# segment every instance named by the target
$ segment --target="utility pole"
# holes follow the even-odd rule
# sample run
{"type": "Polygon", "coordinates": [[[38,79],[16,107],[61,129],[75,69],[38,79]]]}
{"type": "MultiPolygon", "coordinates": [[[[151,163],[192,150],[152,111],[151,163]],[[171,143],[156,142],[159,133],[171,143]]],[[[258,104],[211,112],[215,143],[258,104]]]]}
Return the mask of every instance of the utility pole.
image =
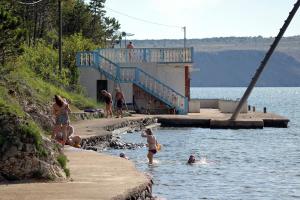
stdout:
{"type": "Polygon", "coordinates": [[[58,7],[59,23],[59,29],[58,33],[59,41],[58,47],[59,53],[58,51],[59,55],[59,70],[61,73],[62,69],[62,19],[61,4],[61,0],[58,0],[58,7]]]}
{"type": "Polygon", "coordinates": [[[241,109],[244,104],[247,100],[250,95],[252,90],[255,86],[255,85],[259,78],[269,59],[274,51],[280,40],[284,34],[290,23],[297,11],[300,5],[300,0],[296,0],[298,1],[295,3],[293,8],[288,17],[285,21],[279,32],[277,36],[270,47],[263,60],[262,60],[260,65],[252,79],[252,80],[249,85],[244,94],[239,102],[239,103],[230,119],[231,120],[236,120],[241,109]]]}
{"type": "Polygon", "coordinates": [[[184,33],[184,48],[186,48],[186,26],[183,27],[184,33]]]}

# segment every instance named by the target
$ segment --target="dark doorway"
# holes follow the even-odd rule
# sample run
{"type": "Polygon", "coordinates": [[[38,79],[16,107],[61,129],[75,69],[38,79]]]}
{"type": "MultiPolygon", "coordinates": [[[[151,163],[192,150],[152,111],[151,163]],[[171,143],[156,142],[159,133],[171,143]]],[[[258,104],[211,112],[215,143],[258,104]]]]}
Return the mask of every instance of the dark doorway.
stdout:
{"type": "Polygon", "coordinates": [[[101,90],[107,90],[107,80],[97,80],[97,101],[100,102],[104,102],[104,99],[102,95],[101,94],[101,90]]]}

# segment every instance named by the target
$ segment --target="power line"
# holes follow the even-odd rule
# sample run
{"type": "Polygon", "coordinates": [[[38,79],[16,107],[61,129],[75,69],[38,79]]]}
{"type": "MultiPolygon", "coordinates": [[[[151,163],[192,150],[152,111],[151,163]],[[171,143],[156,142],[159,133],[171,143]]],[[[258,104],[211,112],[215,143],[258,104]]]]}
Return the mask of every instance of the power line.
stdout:
{"type": "Polygon", "coordinates": [[[34,5],[43,1],[44,0],[39,0],[34,2],[29,2],[15,1],[18,3],[24,5],[34,5]]]}
{"type": "Polygon", "coordinates": [[[127,17],[134,19],[138,21],[140,21],[151,24],[162,26],[176,28],[183,28],[180,26],[170,25],[158,23],[151,21],[139,18],[132,16],[129,15],[115,10],[110,8],[106,6],[106,10],[107,9],[111,11],[127,17]]]}

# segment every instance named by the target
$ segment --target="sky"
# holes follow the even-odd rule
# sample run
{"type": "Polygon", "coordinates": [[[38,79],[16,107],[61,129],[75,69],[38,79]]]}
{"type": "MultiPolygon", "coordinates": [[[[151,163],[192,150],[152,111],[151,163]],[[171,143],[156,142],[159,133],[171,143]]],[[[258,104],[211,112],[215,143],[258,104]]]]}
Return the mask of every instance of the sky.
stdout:
{"type": "MultiPolygon", "coordinates": [[[[236,36],[259,36],[267,37],[276,36],[292,8],[296,0],[106,0],[105,7],[107,12],[107,16],[114,17],[121,23],[121,31],[134,34],[130,39],[182,39],[185,35],[182,27],[186,26],[186,39],[236,36]]],[[[300,9],[299,9],[285,34],[287,36],[300,35],[300,9]]]]}

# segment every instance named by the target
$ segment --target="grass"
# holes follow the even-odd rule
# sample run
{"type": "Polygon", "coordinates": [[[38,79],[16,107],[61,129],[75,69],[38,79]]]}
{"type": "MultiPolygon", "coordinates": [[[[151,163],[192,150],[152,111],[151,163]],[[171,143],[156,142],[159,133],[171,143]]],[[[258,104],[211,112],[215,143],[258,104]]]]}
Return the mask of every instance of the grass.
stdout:
{"type": "Polygon", "coordinates": [[[10,74],[10,80],[17,80],[16,88],[15,89],[19,92],[23,93],[23,95],[31,95],[37,101],[41,103],[47,103],[51,102],[55,94],[62,96],[70,101],[70,105],[71,104],[79,109],[103,107],[103,104],[96,103],[96,101],[86,97],[82,94],[75,93],[73,92],[69,92],[61,88],[50,83],[46,82],[37,76],[34,72],[29,69],[23,69],[21,68],[17,71],[15,71],[10,74]],[[26,90],[30,87],[30,91],[26,90]]]}
{"type": "Polygon", "coordinates": [[[16,99],[13,98],[8,95],[8,90],[3,86],[1,82],[0,83],[0,113],[9,113],[17,115],[15,116],[24,117],[25,115],[25,114],[21,107],[16,99]]]}
{"type": "MultiPolygon", "coordinates": [[[[33,103],[39,107],[41,106],[47,109],[51,106],[55,94],[62,96],[70,101],[71,109],[74,111],[79,111],[86,108],[103,108],[103,104],[99,104],[95,101],[88,98],[81,94],[73,92],[66,91],[63,87],[59,87],[55,85],[45,81],[38,75],[28,68],[20,66],[16,63],[6,67],[0,67],[0,120],[10,116],[17,119],[18,118],[23,122],[16,127],[13,127],[16,132],[20,133],[19,136],[24,135],[33,139],[37,150],[38,156],[47,156],[49,153],[43,145],[42,134],[46,133],[44,129],[43,131],[37,124],[23,109],[22,103],[33,103]]],[[[63,169],[68,178],[70,175],[70,170],[66,167],[67,163],[67,158],[63,155],[58,155],[57,160],[63,169]]],[[[4,133],[0,131],[0,148],[4,143],[9,142],[4,133]]]]}
{"type": "Polygon", "coordinates": [[[68,161],[66,156],[62,154],[60,154],[57,158],[57,160],[60,165],[63,169],[67,177],[70,177],[70,171],[67,167],[66,168],[67,164],[68,161]]]}

